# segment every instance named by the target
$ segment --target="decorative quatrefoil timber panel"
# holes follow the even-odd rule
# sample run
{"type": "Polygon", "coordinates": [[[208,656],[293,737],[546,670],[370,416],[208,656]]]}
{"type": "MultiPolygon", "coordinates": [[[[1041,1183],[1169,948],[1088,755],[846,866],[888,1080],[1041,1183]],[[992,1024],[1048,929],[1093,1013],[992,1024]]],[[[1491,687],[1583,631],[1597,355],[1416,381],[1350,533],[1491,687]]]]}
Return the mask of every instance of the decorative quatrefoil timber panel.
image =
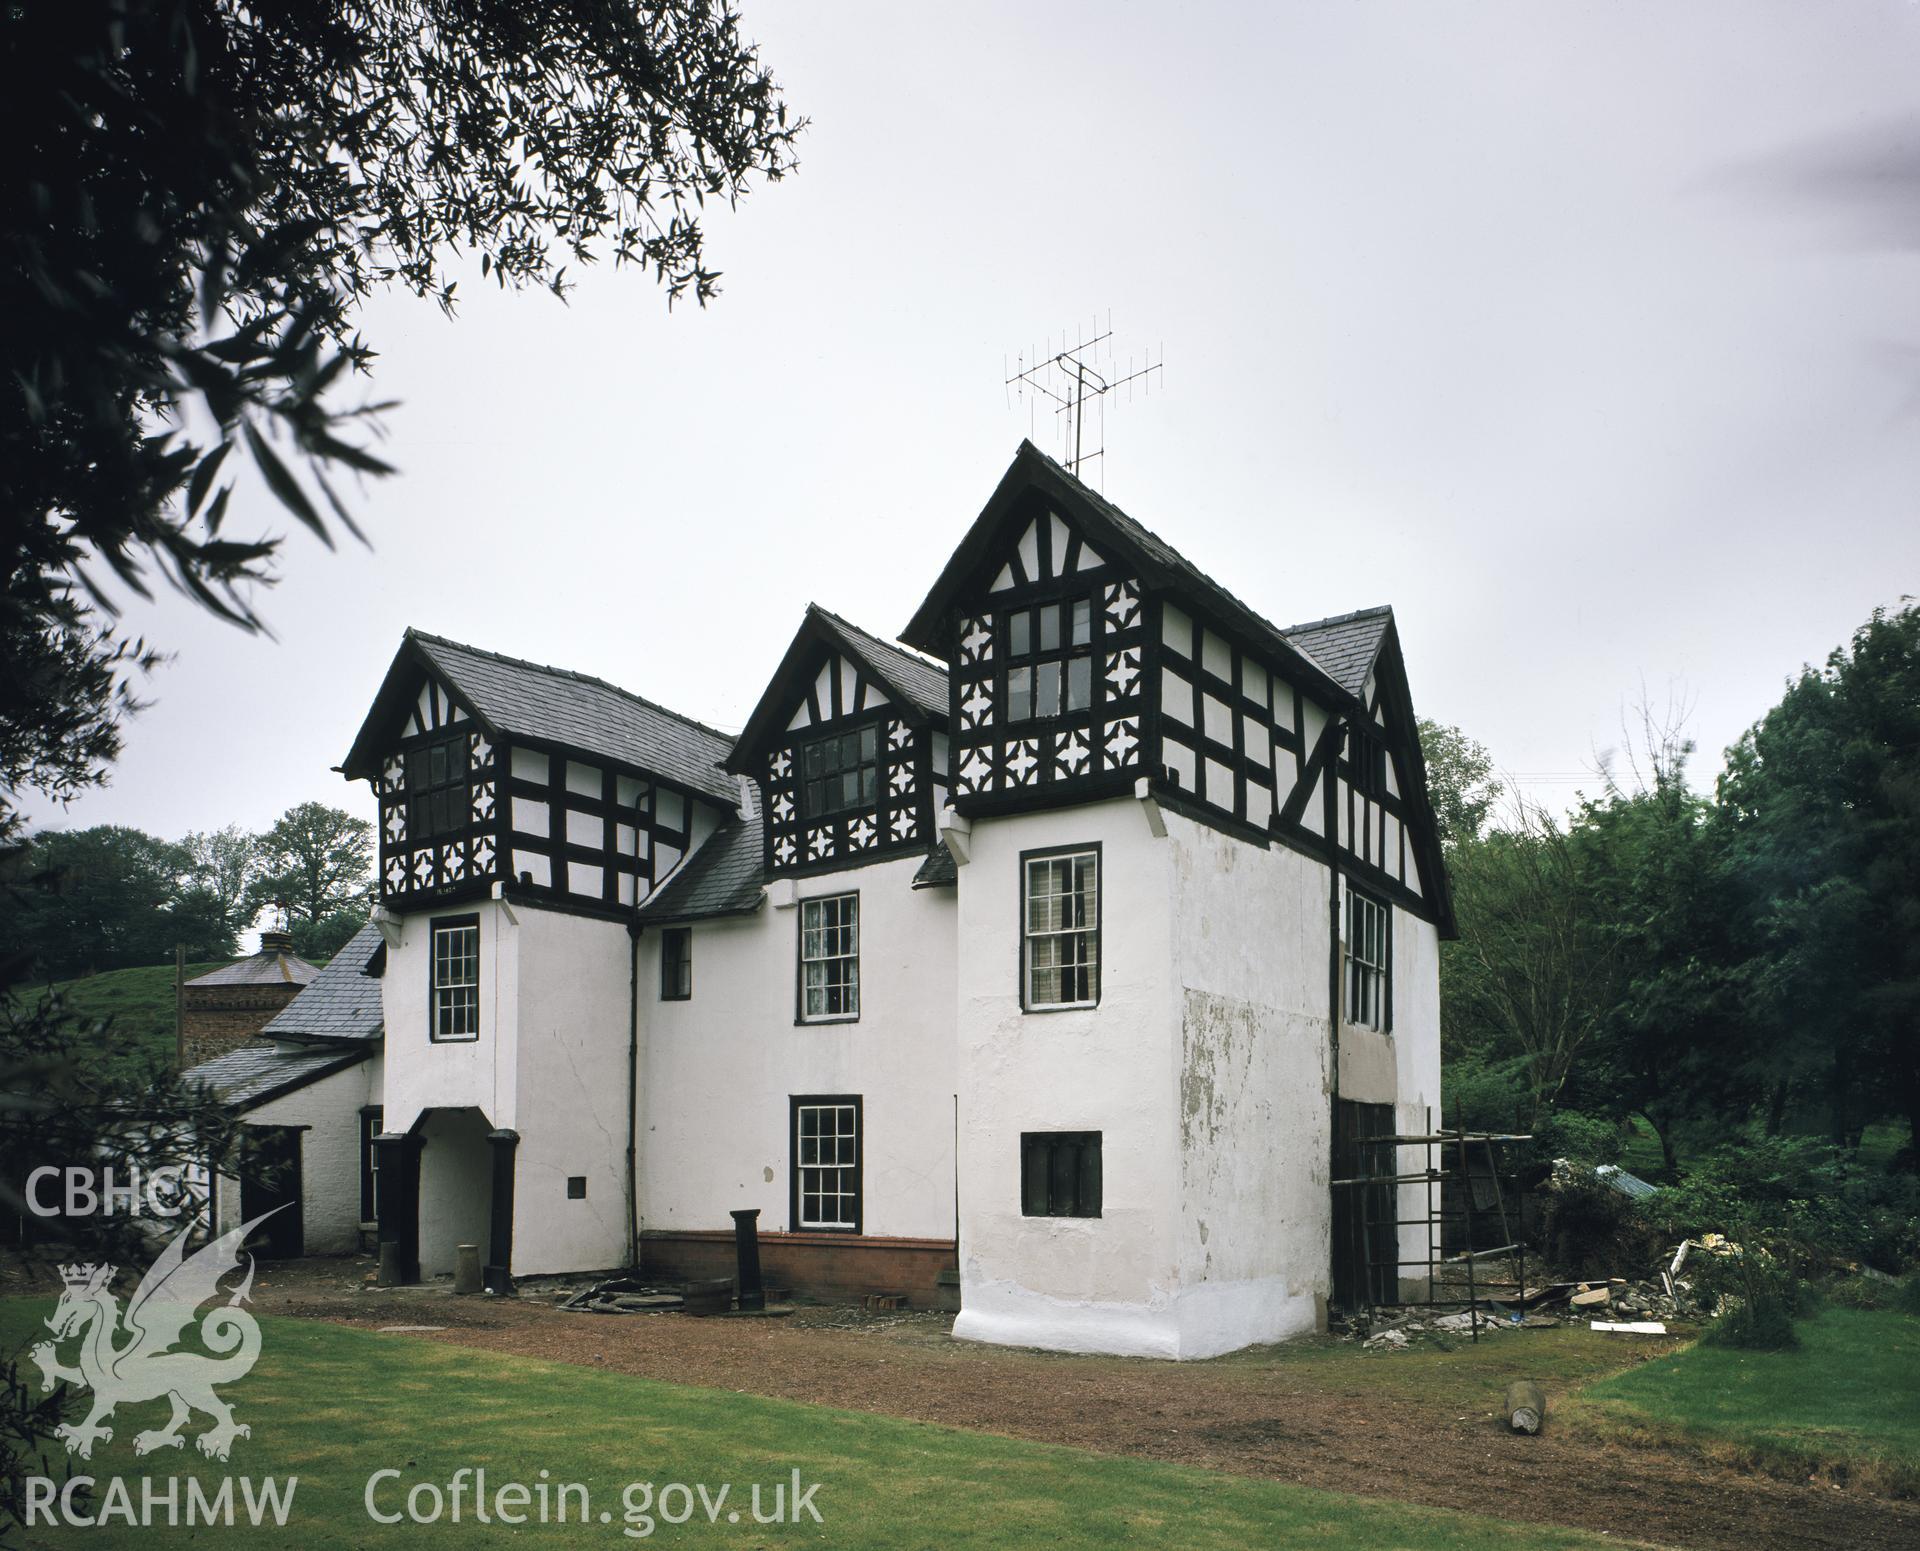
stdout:
{"type": "Polygon", "coordinates": [[[1139,754],[1138,722],[1132,718],[1123,718],[1107,724],[1103,739],[1107,767],[1111,769],[1123,768],[1137,762],[1139,754]]]}
{"type": "Polygon", "coordinates": [[[993,658],[993,623],[991,614],[983,617],[967,619],[962,622],[960,642],[961,662],[971,664],[985,663],[993,658]]]}
{"type": "Polygon", "coordinates": [[[965,750],[960,762],[957,778],[957,789],[964,793],[975,793],[987,791],[993,785],[993,767],[989,752],[981,747],[965,750]]]}
{"type": "Polygon", "coordinates": [[[1124,699],[1131,695],[1140,676],[1140,650],[1136,646],[1107,654],[1104,678],[1111,699],[1124,699]]]}
{"type": "Polygon", "coordinates": [[[849,822],[847,831],[850,848],[857,850],[864,850],[873,847],[877,837],[877,825],[871,816],[862,815],[849,822]]]}
{"type": "Polygon", "coordinates": [[[1123,581],[1106,587],[1104,597],[1106,618],[1111,629],[1127,629],[1137,622],[1139,611],[1139,602],[1137,593],[1131,582],[1123,581]]]}
{"type": "Polygon", "coordinates": [[[1087,730],[1076,729],[1064,734],[1054,755],[1056,771],[1062,777],[1071,777],[1081,774],[1087,769],[1090,757],[1090,749],[1087,730]]]}
{"type": "Polygon", "coordinates": [[[1032,785],[1040,769],[1040,760],[1037,740],[1033,739],[1016,740],[1008,746],[1005,762],[1006,771],[1012,783],[1021,786],[1032,785]]]}
{"type": "Polygon", "coordinates": [[[915,838],[918,832],[918,820],[916,811],[909,807],[896,810],[891,814],[890,831],[895,841],[906,841],[915,838]]]}
{"type": "Polygon", "coordinates": [[[970,684],[961,703],[961,717],[963,729],[975,729],[992,724],[993,700],[990,681],[982,679],[970,684]]]}

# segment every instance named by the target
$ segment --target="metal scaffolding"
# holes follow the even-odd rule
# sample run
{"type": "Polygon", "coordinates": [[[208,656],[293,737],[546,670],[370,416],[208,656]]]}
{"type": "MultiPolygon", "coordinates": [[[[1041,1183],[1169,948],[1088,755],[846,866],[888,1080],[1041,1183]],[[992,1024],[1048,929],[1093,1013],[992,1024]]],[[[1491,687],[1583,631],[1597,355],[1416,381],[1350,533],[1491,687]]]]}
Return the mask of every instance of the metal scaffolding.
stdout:
{"type": "Polygon", "coordinates": [[[1507,1293],[1518,1310],[1526,1297],[1525,1184],[1516,1168],[1502,1168],[1501,1150],[1533,1140],[1529,1135],[1432,1129],[1432,1110],[1428,1107],[1426,1133],[1349,1137],[1348,1145],[1358,1150],[1359,1168],[1354,1177],[1332,1179],[1332,1187],[1352,1189],[1357,1208],[1352,1217],[1367,1274],[1360,1279],[1366,1308],[1463,1308],[1470,1310],[1469,1329],[1477,1343],[1484,1301],[1506,1301],[1488,1294],[1507,1293]],[[1408,1226],[1425,1226],[1427,1252],[1423,1259],[1401,1257],[1399,1229],[1408,1226]],[[1401,1186],[1424,1185],[1427,1211],[1419,1217],[1401,1217],[1401,1186]],[[1425,1266],[1426,1298],[1404,1298],[1402,1271],[1425,1266]],[[1480,1278],[1479,1263],[1506,1257],[1514,1263],[1514,1278],[1480,1278]],[[1497,1221],[1499,1244],[1482,1247],[1478,1241],[1482,1229],[1497,1221]],[[1449,1296],[1461,1284],[1447,1278],[1448,1268],[1465,1268],[1465,1297],[1449,1296]],[[1488,1182],[1491,1201],[1476,1209],[1476,1179],[1488,1182]],[[1383,1271],[1391,1271],[1392,1298],[1376,1296],[1383,1271]],[[1372,1254],[1376,1243],[1391,1243],[1392,1258],[1372,1254]],[[1402,1150],[1419,1149],[1419,1167],[1410,1167],[1402,1150]],[[1457,1188],[1457,1206],[1447,1204],[1448,1184],[1457,1188]],[[1484,1170],[1474,1169],[1475,1150],[1486,1161],[1484,1170]],[[1509,1185],[1514,1195],[1514,1211],[1508,1211],[1509,1185]]]}

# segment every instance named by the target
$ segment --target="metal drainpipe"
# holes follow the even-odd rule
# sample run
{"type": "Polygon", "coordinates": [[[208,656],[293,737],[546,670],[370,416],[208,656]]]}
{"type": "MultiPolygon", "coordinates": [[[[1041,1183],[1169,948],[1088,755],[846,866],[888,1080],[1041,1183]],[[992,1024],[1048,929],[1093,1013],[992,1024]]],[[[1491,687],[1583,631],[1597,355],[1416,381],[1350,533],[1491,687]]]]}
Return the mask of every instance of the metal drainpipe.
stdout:
{"type": "Polygon", "coordinates": [[[638,1272],[640,1265],[637,1196],[637,1114],[639,1041],[638,1020],[638,970],[641,927],[636,923],[630,923],[628,928],[630,939],[629,1078],[629,1100],[627,1108],[627,1135],[625,1176],[629,1226],[628,1269],[638,1272]]]}

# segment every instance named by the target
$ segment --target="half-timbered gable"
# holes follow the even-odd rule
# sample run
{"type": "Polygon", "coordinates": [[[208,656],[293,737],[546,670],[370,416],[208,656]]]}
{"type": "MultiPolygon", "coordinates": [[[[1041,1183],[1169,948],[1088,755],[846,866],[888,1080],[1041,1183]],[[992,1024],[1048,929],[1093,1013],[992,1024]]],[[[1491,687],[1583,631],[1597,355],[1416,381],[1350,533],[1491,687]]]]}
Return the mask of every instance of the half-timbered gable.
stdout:
{"type": "Polygon", "coordinates": [[[949,784],[946,676],[937,665],[858,629],[818,605],[812,606],[735,746],[727,767],[759,784],[764,812],[764,867],[769,874],[794,874],[853,866],[930,848],[949,784]]]}
{"type": "Polygon", "coordinates": [[[953,791],[957,804],[972,814],[1087,800],[1126,791],[1144,771],[1145,623],[1139,564],[1085,500],[1085,489],[1025,443],[1014,463],[901,638],[945,660],[951,669],[948,720],[953,746],[953,791]]]}
{"type": "Polygon", "coordinates": [[[1328,718],[1305,746],[1308,776],[1281,820],[1331,840],[1344,868],[1356,879],[1451,928],[1452,914],[1427,787],[1425,766],[1392,610],[1380,607],[1290,628],[1288,637],[1322,664],[1354,698],[1343,715],[1328,718]]]}
{"type": "Polygon", "coordinates": [[[349,777],[370,780],[380,803],[379,874],[382,903],[401,910],[484,896],[497,886],[575,906],[620,911],[634,909],[738,803],[738,786],[720,767],[731,742],[722,734],[594,678],[493,654],[410,630],[342,769],[349,777]]]}
{"type": "Polygon", "coordinates": [[[1027,443],[901,638],[950,662],[955,808],[970,818],[1131,793],[1142,778],[1154,795],[1258,843],[1276,838],[1326,860],[1351,859],[1404,902],[1446,915],[1438,855],[1390,609],[1374,609],[1289,630],[1272,625],[1155,535],[1027,443]]]}

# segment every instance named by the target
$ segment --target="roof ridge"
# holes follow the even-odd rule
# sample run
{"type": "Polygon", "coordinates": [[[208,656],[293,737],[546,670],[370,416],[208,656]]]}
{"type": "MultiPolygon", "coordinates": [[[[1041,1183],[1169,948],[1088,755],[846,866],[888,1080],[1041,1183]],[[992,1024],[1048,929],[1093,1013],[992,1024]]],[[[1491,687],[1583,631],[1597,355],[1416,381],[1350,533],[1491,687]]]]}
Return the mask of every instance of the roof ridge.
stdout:
{"type": "Polygon", "coordinates": [[[408,638],[448,647],[511,666],[594,685],[719,739],[731,747],[739,735],[727,732],[595,675],[541,663],[461,642],[410,626],[406,628],[408,638]]]}
{"type": "Polygon", "coordinates": [[[1392,605],[1380,604],[1323,618],[1283,627],[1283,633],[1290,634],[1356,621],[1363,618],[1392,613],[1392,605]]]}
{"type": "Polygon", "coordinates": [[[880,636],[857,625],[817,602],[808,602],[808,610],[824,617],[836,625],[867,641],[892,651],[921,667],[945,676],[950,672],[946,664],[899,641],[880,636]]]}

